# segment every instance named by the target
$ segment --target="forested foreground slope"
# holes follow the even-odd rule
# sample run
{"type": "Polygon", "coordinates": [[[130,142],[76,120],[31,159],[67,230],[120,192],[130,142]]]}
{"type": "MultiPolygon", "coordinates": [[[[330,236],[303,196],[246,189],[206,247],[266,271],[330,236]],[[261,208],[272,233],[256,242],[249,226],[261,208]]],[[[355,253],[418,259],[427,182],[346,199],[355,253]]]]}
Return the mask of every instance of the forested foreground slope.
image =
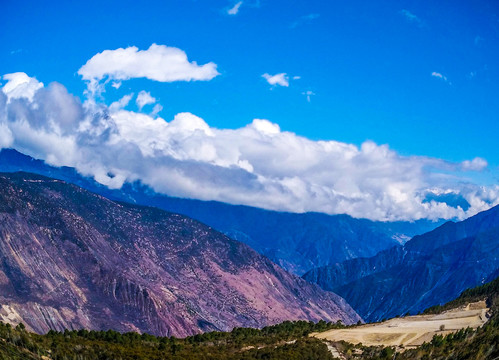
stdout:
{"type": "Polygon", "coordinates": [[[9,325],[0,324],[0,359],[32,359],[42,360],[53,359],[64,360],[74,359],[85,360],[96,359],[151,360],[169,359],[173,360],[196,359],[213,360],[238,359],[328,360],[333,358],[326,345],[321,340],[306,337],[308,333],[344,326],[338,323],[328,323],[321,321],[317,324],[298,320],[297,322],[286,322],[261,329],[237,328],[230,332],[212,332],[180,339],[172,337],[155,337],[147,334],[129,333],[122,334],[115,331],[89,331],[85,330],[57,332],[51,331],[45,335],[34,334],[26,331],[22,325],[14,328],[9,325]]]}

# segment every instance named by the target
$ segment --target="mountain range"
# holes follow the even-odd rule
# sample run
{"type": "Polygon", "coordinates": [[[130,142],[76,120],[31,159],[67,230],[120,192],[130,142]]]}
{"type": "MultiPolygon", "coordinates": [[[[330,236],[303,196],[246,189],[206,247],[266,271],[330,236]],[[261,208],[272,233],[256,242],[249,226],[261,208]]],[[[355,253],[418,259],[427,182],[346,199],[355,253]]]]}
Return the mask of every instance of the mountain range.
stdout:
{"type": "Polygon", "coordinates": [[[349,324],[361,320],[355,311],[340,297],[287,272],[250,248],[195,220],[155,208],[115,202],[63,181],[29,173],[0,173],[0,321],[17,324],[22,321],[29,330],[44,333],[51,329],[85,329],[147,332],[152,334],[182,336],[214,330],[229,330],[235,327],[260,327],[291,319],[338,321],[349,324]]]}
{"type": "Polygon", "coordinates": [[[214,201],[204,201],[171,197],[156,193],[150,188],[138,182],[132,183],[125,183],[121,189],[110,189],[89,178],[80,175],[74,168],[49,166],[43,161],[34,159],[13,149],[2,149],[0,153],[0,171],[6,172],[25,171],[63,180],[104,196],[110,199],[155,207],[184,215],[200,221],[222,232],[232,238],[243,242],[292,273],[301,275],[314,268],[337,263],[353,258],[374,256],[379,252],[405,242],[415,235],[424,233],[433,229],[442,223],[423,220],[412,222],[380,222],[353,218],[347,215],[329,215],[318,213],[307,213],[301,214],[271,211],[245,206],[232,205],[214,201]]]}
{"type": "MultiPolygon", "coordinates": [[[[110,189],[89,178],[79,175],[75,169],[53,167],[15,151],[3,149],[0,153],[0,170],[11,172],[27,169],[75,184],[116,201],[119,206],[147,209],[137,205],[128,205],[123,202],[154,206],[189,216],[206,223],[217,238],[223,236],[214,229],[248,245],[264,256],[259,258],[270,263],[267,258],[296,274],[305,274],[303,278],[343,297],[365,321],[375,321],[407,313],[416,313],[430,306],[441,304],[454,298],[466,288],[478,285],[499,275],[498,206],[461,222],[447,222],[437,228],[406,241],[414,232],[432,228],[437,225],[428,221],[387,223],[352,218],[346,215],[329,215],[314,213],[296,214],[271,211],[210,201],[174,198],[159,194],[139,183],[125,183],[122,189],[110,189]]],[[[193,319],[184,335],[212,329],[228,329],[232,326],[269,324],[286,318],[283,312],[282,317],[269,318],[262,315],[258,319],[222,320],[218,323],[210,320],[194,325],[193,319]]],[[[177,330],[155,328],[146,323],[140,331],[175,334],[177,330]]],[[[77,325],[58,319],[62,323],[32,328],[38,331],[77,325]]],[[[100,214],[98,209],[81,207],[83,218],[100,214]]],[[[324,318],[323,315],[305,310],[298,318],[324,318]]],[[[12,311],[3,309],[2,316],[13,316],[12,311]]],[[[32,175],[4,174],[5,178],[32,175]]],[[[288,290],[296,288],[287,279],[288,290]]],[[[161,244],[161,237],[157,235],[155,244],[161,244]]],[[[194,263],[191,268],[197,269],[200,264],[194,263]]],[[[55,184],[70,184],[50,180],[55,184]]],[[[139,273],[150,271],[143,267],[139,273]]],[[[217,254],[210,261],[217,262],[217,254]]],[[[117,222],[116,227],[125,226],[117,222]]],[[[316,296],[309,293],[311,300],[316,296]]],[[[203,225],[189,219],[194,224],[203,225]]]]}
{"type": "Polygon", "coordinates": [[[367,321],[377,321],[381,319],[421,311],[430,306],[442,304],[455,298],[465,289],[482,284],[499,276],[499,205],[463,221],[455,223],[448,222],[430,232],[415,237],[402,246],[397,246],[379,253],[373,257],[348,260],[339,264],[317,268],[310,271],[303,276],[306,280],[319,284],[323,288],[339,294],[367,321]]]}

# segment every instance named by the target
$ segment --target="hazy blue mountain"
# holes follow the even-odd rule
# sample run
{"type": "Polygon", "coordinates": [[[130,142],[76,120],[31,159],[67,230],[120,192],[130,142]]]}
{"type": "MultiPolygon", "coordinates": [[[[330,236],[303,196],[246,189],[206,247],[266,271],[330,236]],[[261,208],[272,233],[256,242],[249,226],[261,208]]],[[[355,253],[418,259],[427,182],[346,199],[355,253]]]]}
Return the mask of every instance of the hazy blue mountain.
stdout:
{"type": "Polygon", "coordinates": [[[339,264],[313,269],[304,275],[305,279],[318,284],[325,289],[333,291],[344,297],[365,320],[374,321],[407,313],[416,313],[430,306],[442,304],[455,298],[465,289],[479,285],[496,277],[499,272],[499,206],[490,209],[458,223],[448,222],[430,232],[415,237],[404,245],[385,250],[373,257],[349,260],[339,264]]]}
{"type": "Polygon", "coordinates": [[[40,174],[70,182],[111,199],[152,206],[191,217],[211,226],[233,238],[245,243],[291,272],[300,275],[315,267],[338,263],[347,259],[372,256],[385,249],[406,241],[415,235],[431,230],[440,224],[424,220],[413,222],[376,222],[364,219],[356,219],[346,215],[329,215],[318,213],[299,214],[271,211],[245,206],[232,205],[213,201],[203,201],[170,197],[156,193],[148,187],[138,183],[126,183],[121,190],[111,190],[89,178],[79,175],[75,169],[66,167],[56,168],[11,149],[3,149],[0,153],[0,170],[5,172],[24,171],[40,174]]]}

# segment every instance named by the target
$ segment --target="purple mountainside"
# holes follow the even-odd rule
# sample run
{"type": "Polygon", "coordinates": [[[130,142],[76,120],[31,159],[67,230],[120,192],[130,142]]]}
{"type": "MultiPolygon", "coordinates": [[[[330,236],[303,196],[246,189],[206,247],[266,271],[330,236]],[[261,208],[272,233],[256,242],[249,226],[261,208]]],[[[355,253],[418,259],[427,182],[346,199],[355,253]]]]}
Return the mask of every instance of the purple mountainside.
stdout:
{"type": "Polygon", "coordinates": [[[260,327],[288,320],[311,320],[342,321],[348,325],[361,319],[342,298],[288,273],[244,244],[233,240],[207,226],[189,218],[157,209],[114,202],[65,182],[27,173],[0,173],[0,321],[14,323],[22,321],[30,330],[43,333],[51,329],[59,330],[84,328],[100,330],[137,331],[160,335],[185,336],[210,330],[229,330],[235,327],[260,327]]]}

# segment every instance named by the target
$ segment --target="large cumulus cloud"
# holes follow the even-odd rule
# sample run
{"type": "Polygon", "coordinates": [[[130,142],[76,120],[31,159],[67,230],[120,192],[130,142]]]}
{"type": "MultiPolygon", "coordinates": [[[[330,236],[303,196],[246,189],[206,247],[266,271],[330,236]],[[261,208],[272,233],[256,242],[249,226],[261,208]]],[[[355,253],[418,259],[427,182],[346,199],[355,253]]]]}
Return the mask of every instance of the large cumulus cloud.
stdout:
{"type": "Polygon", "coordinates": [[[11,147],[56,166],[70,166],[112,188],[119,188],[126,181],[140,181],[157,191],[168,195],[249,205],[270,209],[296,212],[315,211],[333,214],[341,213],[377,220],[410,220],[422,218],[463,218],[499,203],[499,187],[481,187],[463,179],[463,171],[476,171],[488,166],[484,159],[477,158],[461,163],[452,163],[433,158],[401,156],[386,145],[380,145],[367,141],[360,146],[333,141],[314,141],[280,129],[278,125],[264,119],[255,119],[246,126],[238,129],[219,129],[210,127],[204,120],[191,113],[180,113],[169,121],[150,115],[126,110],[126,105],[132,98],[132,93],[120,103],[109,106],[88,101],[83,104],[60,84],[53,83],[46,86],[22,73],[7,75],[4,79],[8,81],[0,93],[0,147],[11,147]],[[468,209],[451,206],[438,200],[438,196],[449,193],[464,198],[470,205],[468,209]],[[434,195],[429,201],[428,193],[434,195]]]}

